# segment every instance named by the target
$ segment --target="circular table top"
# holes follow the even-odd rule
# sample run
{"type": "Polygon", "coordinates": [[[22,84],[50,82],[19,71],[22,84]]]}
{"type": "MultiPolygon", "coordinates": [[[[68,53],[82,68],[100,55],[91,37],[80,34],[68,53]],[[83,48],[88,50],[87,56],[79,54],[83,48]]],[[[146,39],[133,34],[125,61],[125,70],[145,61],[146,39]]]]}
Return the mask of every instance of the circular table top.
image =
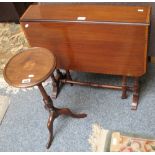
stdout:
{"type": "Polygon", "coordinates": [[[44,81],[51,75],[54,70],[56,66],[56,63],[55,58],[51,51],[50,51],[47,49],[39,47],[32,47],[34,48],[30,48],[19,53],[12,57],[5,66],[3,74],[4,74],[4,78],[8,84],[13,86],[16,87],[23,87],[21,88],[31,87],[36,85],[44,81]]]}

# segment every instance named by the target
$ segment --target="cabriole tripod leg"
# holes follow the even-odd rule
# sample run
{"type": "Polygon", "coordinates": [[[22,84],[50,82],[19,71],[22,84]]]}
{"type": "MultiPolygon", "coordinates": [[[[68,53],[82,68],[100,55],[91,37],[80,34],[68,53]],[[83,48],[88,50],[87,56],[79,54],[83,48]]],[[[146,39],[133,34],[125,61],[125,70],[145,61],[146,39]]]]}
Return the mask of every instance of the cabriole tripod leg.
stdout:
{"type": "Polygon", "coordinates": [[[53,139],[53,123],[55,119],[57,116],[56,112],[52,111],[52,113],[51,111],[48,119],[47,127],[49,131],[49,138],[48,142],[46,146],[47,149],[49,149],[52,143],[53,139]]]}
{"type": "Polygon", "coordinates": [[[38,87],[43,97],[44,105],[45,109],[49,111],[49,116],[48,120],[47,127],[49,131],[49,139],[47,145],[47,150],[50,147],[53,139],[53,123],[56,118],[60,115],[66,115],[76,118],[83,118],[87,116],[87,115],[83,113],[81,114],[77,114],[73,113],[70,109],[66,108],[59,109],[59,108],[54,107],[52,99],[48,95],[42,85],[43,84],[39,84],[38,87]]]}
{"type": "Polygon", "coordinates": [[[58,117],[58,114],[54,111],[55,109],[54,105],[53,107],[53,102],[46,92],[41,83],[40,85],[39,83],[38,87],[43,97],[44,105],[45,109],[49,111],[49,117],[47,125],[47,127],[49,131],[49,138],[46,148],[47,146],[47,149],[50,147],[53,139],[53,123],[56,117],[58,117]]]}
{"type": "Polygon", "coordinates": [[[84,113],[78,114],[74,113],[68,108],[63,108],[61,109],[57,109],[57,113],[60,115],[65,115],[70,116],[74,118],[84,118],[88,115],[84,113]]]}
{"type": "Polygon", "coordinates": [[[133,87],[134,90],[133,95],[133,99],[131,107],[132,110],[136,110],[138,105],[139,95],[139,79],[137,76],[134,80],[134,89],[133,87]]]}

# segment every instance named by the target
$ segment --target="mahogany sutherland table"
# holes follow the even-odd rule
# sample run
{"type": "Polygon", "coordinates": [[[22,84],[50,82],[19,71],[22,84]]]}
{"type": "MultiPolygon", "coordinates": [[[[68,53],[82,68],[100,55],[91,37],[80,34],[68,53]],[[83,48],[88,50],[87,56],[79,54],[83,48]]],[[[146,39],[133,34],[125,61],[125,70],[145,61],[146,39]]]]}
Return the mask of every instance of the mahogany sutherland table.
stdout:
{"type": "MultiPolygon", "coordinates": [[[[127,98],[126,94],[127,90],[133,90],[133,94],[132,109],[136,109],[137,107],[139,95],[139,78],[146,73],[147,63],[147,58],[148,34],[150,22],[150,7],[142,6],[117,6],[97,4],[50,4],[46,5],[33,5],[29,7],[20,20],[22,27],[31,46],[41,46],[51,50],[55,54],[57,61],[57,69],[61,69],[65,69],[67,73],[65,77],[61,76],[57,80],[57,84],[54,86],[55,98],[59,87],[59,82],[84,85],[88,85],[97,87],[118,89],[122,90],[122,98],[127,98]],[[103,85],[81,82],[72,80],[69,71],[70,70],[85,72],[108,74],[122,76],[123,80],[121,86],[103,85]],[[127,84],[127,77],[134,77],[134,86],[130,88],[127,84]]],[[[60,76],[63,74],[58,70],[60,76]]]]}
{"type": "Polygon", "coordinates": [[[45,80],[51,76],[52,79],[55,79],[53,73],[55,69],[56,65],[56,61],[54,55],[48,49],[36,47],[35,48],[31,48],[17,54],[10,59],[6,65],[4,69],[4,77],[8,84],[9,84],[15,87],[21,88],[25,88],[34,86],[38,86],[39,89],[43,98],[45,108],[49,111],[49,117],[47,125],[49,132],[49,140],[47,144],[47,149],[50,147],[53,139],[53,123],[56,118],[60,115],[67,115],[76,118],[82,118],[86,117],[86,114],[75,114],[71,112],[68,108],[59,109],[53,105],[53,102],[51,98],[47,93],[44,88],[42,84],[45,80]]]}

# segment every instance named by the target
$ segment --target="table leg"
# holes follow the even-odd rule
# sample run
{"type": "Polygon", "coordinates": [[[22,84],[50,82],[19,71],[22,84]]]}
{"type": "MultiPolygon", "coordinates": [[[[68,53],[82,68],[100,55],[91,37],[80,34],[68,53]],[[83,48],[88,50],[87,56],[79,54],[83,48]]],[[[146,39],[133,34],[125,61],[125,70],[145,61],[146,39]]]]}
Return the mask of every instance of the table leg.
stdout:
{"type": "Polygon", "coordinates": [[[61,84],[60,79],[61,79],[65,78],[65,74],[64,76],[63,73],[58,69],[56,69],[56,78],[52,72],[52,76],[51,74],[52,81],[52,85],[53,87],[52,94],[52,98],[55,99],[56,99],[58,94],[60,90],[60,86],[61,84]]]}
{"type": "Polygon", "coordinates": [[[63,73],[58,69],[56,69],[57,77],[56,79],[59,80],[59,79],[63,79],[64,77],[63,73]]]}
{"type": "Polygon", "coordinates": [[[127,98],[127,77],[125,76],[123,76],[122,85],[122,97],[120,98],[125,99],[127,98]]]}
{"type": "Polygon", "coordinates": [[[46,146],[47,149],[49,149],[52,143],[53,139],[53,123],[56,117],[57,119],[58,115],[56,112],[52,111],[50,111],[48,120],[47,127],[49,131],[49,138],[48,142],[46,146]]]}
{"type": "MultiPolygon", "coordinates": [[[[66,70],[66,79],[71,80],[72,80],[71,75],[69,70],[66,70]]],[[[70,85],[73,86],[72,82],[70,85]]]]}
{"type": "Polygon", "coordinates": [[[59,109],[55,107],[54,107],[52,99],[48,95],[42,85],[43,84],[39,84],[38,87],[43,97],[44,105],[46,110],[47,109],[49,112],[49,116],[48,120],[47,127],[49,131],[49,138],[46,148],[47,146],[47,150],[50,147],[53,139],[53,123],[56,118],[60,115],[66,115],[76,118],[83,118],[87,116],[87,115],[83,113],[84,114],[74,114],[70,109],[66,108],[59,109]]]}
{"type": "Polygon", "coordinates": [[[139,79],[137,76],[134,80],[134,89],[133,87],[134,90],[133,95],[133,99],[131,107],[132,110],[136,110],[138,105],[139,95],[139,79]]]}
{"type": "Polygon", "coordinates": [[[56,99],[58,94],[59,88],[59,83],[55,78],[53,73],[51,76],[52,80],[52,84],[53,88],[52,93],[52,98],[56,99]]]}

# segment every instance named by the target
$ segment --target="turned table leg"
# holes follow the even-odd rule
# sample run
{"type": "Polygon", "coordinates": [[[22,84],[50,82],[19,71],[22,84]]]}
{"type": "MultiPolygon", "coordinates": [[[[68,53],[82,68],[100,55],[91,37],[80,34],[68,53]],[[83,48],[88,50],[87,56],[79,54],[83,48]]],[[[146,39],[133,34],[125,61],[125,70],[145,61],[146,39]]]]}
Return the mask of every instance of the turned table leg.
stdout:
{"type": "Polygon", "coordinates": [[[57,76],[57,80],[64,78],[64,76],[62,72],[58,69],[56,69],[57,76]]]}
{"type": "Polygon", "coordinates": [[[138,105],[139,95],[139,78],[137,77],[135,77],[134,82],[134,86],[133,90],[134,88],[133,92],[134,90],[133,95],[133,99],[131,107],[132,110],[136,110],[138,105]]]}
{"type": "Polygon", "coordinates": [[[127,77],[125,76],[123,76],[122,85],[122,97],[120,98],[125,99],[127,98],[127,77]]]}
{"type": "Polygon", "coordinates": [[[56,99],[58,94],[59,88],[59,83],[55,78],[53,73],[51,76],[52,80],[52,84],[53,88],[52,93],[52,98],[56,99]]]}
{"type": "MultiPolygon", "coordinates": [[[[72,80],[71,75],[69,70],[66,70],[66,77],[68,80],[72,80]]],[[[70,85],[73,86],[72,82],[70,85]]]]}
{"type": "Polygon", "coordinates": [[[52,99],[48,95],[42,85],[43,84],[39,84],[38,87],[43,97],[44,105],[45,109],[49,111],[49,116],[48,120],[47,127],[49,131],[49,138],[46,148],[48,149],[51,145],[53,138],[53,123],[56,118],[60,115],[66,115],[76,118],[83,118],[87,116],[87,115],[83,113],[84,114],[74,114],[70,109],[66,108],[59,109],[55,107],[54,107],[52,99]]]}
{"type": "Polygon", "coordinates": [[[54,99],[56,99],[60,89],[60,79],[66,78],[65,77],[62,72],[58,69],[56,69],[56,77],[55,77],[53,72],[51,76],[53,89],[52,92],[52,96],[50,96],[54,99]]]}

